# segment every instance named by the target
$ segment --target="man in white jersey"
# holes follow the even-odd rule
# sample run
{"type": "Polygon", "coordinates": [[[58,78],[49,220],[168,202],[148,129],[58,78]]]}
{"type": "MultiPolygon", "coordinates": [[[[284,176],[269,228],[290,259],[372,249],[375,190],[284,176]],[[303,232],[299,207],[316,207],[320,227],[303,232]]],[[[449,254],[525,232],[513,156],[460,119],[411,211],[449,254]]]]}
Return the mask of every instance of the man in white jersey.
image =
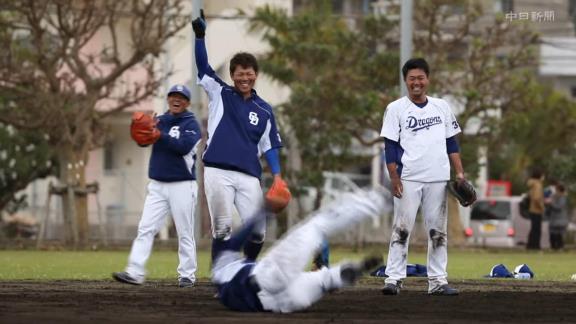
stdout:
{"type": "Polygon", "coordinates": [[[382,292],[386,295],[397,295],[402,287],[402,281],[406,276],[406,270],[409,240],[419,206],[421,207],[428,238],[427,270],[428,274],[428,293],[432,295],[457,295],[459,291],[448,286],[446,269],[447,263],[447,218],[446,185],[450,177],[450,161],[454,167],[456,179],[464,180],[464,173],[455,136],[462,131],[447,102],[442,99],[426,96],[429,80],[429,66],[423,58],[415,58],[406,62],[402,69],[408,95],[389,104],[385,112],[381,136],[385,138],[385,146],[386,162],[391,181],[391,190],[394,196],[394,218],[386,271],[387,278],[382,292]]]}
{"type": "MultiPolygon", "coordinates": [[[[233,209],[235,207],[242,221],[246,221],[255,214],[263,203],[263,195],[260,183],[262,169],[259,156],[264,155],[275,181],[282,181],[280,170],[279,150],[282,145],[271,106],[259,96],[254,89],[259,70],[256,58],[251,53],[237,53],[230,61],[230,75],[234,86],[227,85],[215,72],[209,64],[205,43],[206,22],[202,10],[201,16],[193,21],[192,26],[196,37],[195,44],[195,57],[198,70],[198,84],[203,87],[209,97],[208,138],[203,156],[205,193],[212,222],[212,232],[214,240],[227,240],[231,233],[233,209]]],[[[244,252],[249,260],[255,259],[262,247],[265,230],[265,223],[261,223],[244,245],[244,252]]]]}

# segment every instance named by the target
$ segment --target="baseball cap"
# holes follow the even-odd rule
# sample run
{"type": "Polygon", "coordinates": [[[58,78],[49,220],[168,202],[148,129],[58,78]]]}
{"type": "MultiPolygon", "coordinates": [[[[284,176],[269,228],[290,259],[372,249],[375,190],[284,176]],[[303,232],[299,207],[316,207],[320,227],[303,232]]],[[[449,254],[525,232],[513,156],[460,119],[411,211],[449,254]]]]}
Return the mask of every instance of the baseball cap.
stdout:
{"type": "Polygon", "coordinates": [[[177,85],[173,85],[168,92],[167,96],[168,96],[173,93],[177,93],[183,95],[189,101],[190,101],[191,95],[191,93],[189,89],[185,86],[180,84],[175,84],[177,85]]]}
{"type": "Polygon", "coordinates": [[[515,268],[514,273],[515,277],[520,274],[522,274],[529,275],[531,279],[532,278],[534,277],[534,274],[530,268],[525,264],[520,264],[515,268]]]}
{"type": "Polygon", "coordinates": [[[498,264],[498,265],[493,266],[489,274],[484,277],[493,278],[509,278],[513,277],[512,273],[510,273],[508,269],[502,264],[498,264]]]}

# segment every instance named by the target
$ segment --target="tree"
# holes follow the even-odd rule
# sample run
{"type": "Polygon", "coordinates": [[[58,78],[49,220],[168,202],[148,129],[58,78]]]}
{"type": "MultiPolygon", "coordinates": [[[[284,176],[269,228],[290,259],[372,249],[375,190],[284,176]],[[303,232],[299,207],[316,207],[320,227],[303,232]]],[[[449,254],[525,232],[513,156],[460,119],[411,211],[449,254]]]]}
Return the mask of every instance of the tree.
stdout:
{"type": "MultiPolygon", "coordinates": [[[[81,245],[88,241],[88,225],[85,168],[88,154],[91,150],[100,146],[106,130],[106,119],[128,107],[138,104],[153,95],[162,79],[155,70],[154,60],[162,51],[163,44],[189,23],[189,17],[179,15],[183,9],[183,1],[177,0],[120,1],[112,0],[55,0],[45,1],[23,0],[11,1],[1,0],[0,25],[2,29],[0,39],[3,49],[0,59],[0,92],[4,94],[4,104],[0,106],[0,121],[17,129],[40,129],[47,135],[50,146],[57,149],[58,174],[61,185],[73,188],[74,195],[64,195],[64,206],[71,206],[67,200],[73,198],[75,207],[65,208],[64,215],[68,220],[71,214],[77,214],[79,238],[81,245]],[[136,78],[137,74],[145,77],[136,78]]],[[[68,233],[68,241],[73,236],[68,233]]]]}
{"type": "Polygon", "coordinates": [[[503,14],[496,14],[492,20],[485,19],[484,8],[485,2],[472,0],[428,0],[417,2],[415,20],[420,32],[415,34],[415,49],[428,58],[433,68],[433,91],[451,96],[463,107],[457,118],[464,129],[477,129],[476,133],[469,132],[461,137],[463,149],[463,160],[470,175],[474,176],[478,167],[478,147],[487,147],[489,172],[492,178],[510,180],[515,193],[525,192],[525,175],[529,168],[535,165],[546,168],[549,174],[569,182],[576,181],[567,170],[569,162],[557,166],[557,161],[569,161],[574,151],[575,133],[569,131],[575,127],[576,105],[566,97],[539,81],[535,68],[539,63],[537,54],[540,43],[539,36],[529,23],[505,21],[503,14]],[[454,12],[455,7],[459,13],[454,12]]]}
{"type": "Polygon", "coordinates": [[[518,87],[519,82],[529,82],[537,79],[533,67],[539,63],[536,52],[539,41],[537,33],[527,24],[511,24],[500,14],[493,16],[493,20],[485,19],[484,5],[481,1],[471,0],[426,0],[417,2],[415,13],[416,32],[414,40],[416,55],[425,56],[433,69],[431,93],[436,93],[443,96],[450,96],[462,109],[458,114],[458,120],[463,130],[476,129],[461,136],[463,162],[470,177],[475,177],[478,169],[478,147],[482,146],[487,147],[496,141],[502,143],[499,131],[504,122],[500,117],[507,114],[513,107],[512,103],[528,94],[530,89],[518,87]]]}
{"type": "Polygon", "coordinates": [[[526,95],[511,103],[508,113],[502,116],[502,127],[498,134],[501,138],[512,139],[504,145],[504,149],[495,152],[491,160],[494,164],[492,177],[505,177],[513,181],[513,190],[517,195],[526,192],[525,180],[531,168],[536,166],[544,169],[548,179],[558,180],[565,183],[569,187],[576,182],[576,170],[574,160],[576,133],[572,130],[576,128],[576,104],[565,96],[546,85],[534,81],[527,84],[518,84],[518,86],[528,90],[526,95]]]}
{"type": "Polygon", "coordinates": [[[273,78],[291,89],[290,100],[279,108],[279,121],[285,134],[285,143],[289,157],[288,169],[291,185],[312,186],[317,189],[316,208],[320,205],[323,181],[322,171],[340,171],[363,160],[364,165],[369,165],[369,159],[352,152],[353,143],[371,144],[381,126],[383,108],[396,92],[398,58],[397,51],[388,51],[393,41],[385,37],[392,25],[384,18],[369,16],[347,21],[342,17],[334,15],[329,1],[313,1],[301,12],[294,16],[289,16],[283,11],[266,6],[257,9],[251,21],[251,29],[265,32],[263,37],[272,49],[261,58],[262,70],[273,78]]]}
{"type": "Polygon", "coordinates": [[[32,181],[38,178],[46,177],[52,173],[55,166],[53,159],[53,153],[46,141],[42,133],[19,131],[12,127],[0,123],[0,211],[6,210],[11,205],[10,212],[14,212],[19,207],[20,197],[16,197],[15,193],[25,188],[32,181]]]}

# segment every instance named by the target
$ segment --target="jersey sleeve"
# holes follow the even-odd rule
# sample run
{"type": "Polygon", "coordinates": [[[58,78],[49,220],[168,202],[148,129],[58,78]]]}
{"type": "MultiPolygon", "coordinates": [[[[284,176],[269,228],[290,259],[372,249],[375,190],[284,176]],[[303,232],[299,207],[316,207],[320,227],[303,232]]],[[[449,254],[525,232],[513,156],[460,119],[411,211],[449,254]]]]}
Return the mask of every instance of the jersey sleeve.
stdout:
{"type": "Polygon", "coordinates": [[[281,138],[277,128],[274,116],[271,112],[270,117],[267,123],[266,128],[258,144],[258,150],[260,155],[273,148],[278,148],[282,147],[281,138]]]}
{"type": "Polygon", "coordinates": [[[384,114],[383,120],[383,124],[380,136],[391,140],[399,143],[400,137],[400,122],[397,113],[397,109],[390,105],[388,105],[384,114]]]}
{"type": "Polygon", "coordinates": [[[197,84],[203,87],[208,95],[210,100],[213,100],[217,94],[219,94],[221,90],[227,84],[219,78],[208,62],[207,53],[204,39],[196,39],[195,44],[195,55],[196,65],[198,72],[197,84]]]}
{"type": "Polygon", "coordinates": [[[197,148],[197,144],[201,138],[201,132],[198,124],[195,119],[183,125],[179,130],[180,133],[178,137],[173,137],[166,133],[162,133],[162,134],[159,140],[169,149],[178,153],[178,154],[185,155],[191,152],[192,150],[197,148]]]}
{"type": "Polygon", "coordinates": [[[454,136],[460,133],[461,129],[459,124],[457,120],[448,103],[444,101],[445,113],[446,118],[445,119],[446,138],[449,138],[454,136]]]}

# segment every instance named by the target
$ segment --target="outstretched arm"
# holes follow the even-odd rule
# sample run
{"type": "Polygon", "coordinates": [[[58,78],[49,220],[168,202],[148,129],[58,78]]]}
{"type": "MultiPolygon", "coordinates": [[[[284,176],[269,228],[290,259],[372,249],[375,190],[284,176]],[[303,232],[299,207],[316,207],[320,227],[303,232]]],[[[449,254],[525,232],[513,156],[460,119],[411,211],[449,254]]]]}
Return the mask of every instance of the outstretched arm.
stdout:
{"type": "Polygon", "coordinates": [[[192,23],[192,27],[196,38],[195,43],[195,58],[196,64],[198,71],[198,76],[201,80],[205,74],[211,74],[208,72],[214,72],[209,65],[207,53],[205,43],[205,39],[206,23],[204,13],[202,8],[200,11],[200,17],[196,18],[192,23]]]}

